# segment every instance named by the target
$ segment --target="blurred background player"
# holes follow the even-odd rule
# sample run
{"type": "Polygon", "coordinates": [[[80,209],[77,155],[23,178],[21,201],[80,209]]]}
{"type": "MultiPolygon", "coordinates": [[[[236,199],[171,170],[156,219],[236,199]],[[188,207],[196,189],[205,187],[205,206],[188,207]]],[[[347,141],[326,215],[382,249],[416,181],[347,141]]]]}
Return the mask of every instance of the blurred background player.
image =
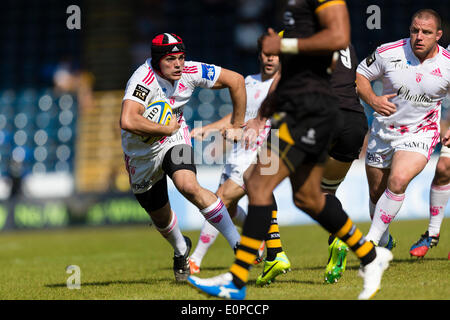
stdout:
{"type": "Polygon", "coordinates": [[[261,116],[270,116],[277,109],[272,118],[271,136],[275,135],[280,138],[278,146],[273,145],[268,138],[268,149],[269,166],[278,168],[277,172],[263,173],[268,166],[263,164],[267,162],[259,158],[255,169],[246,182],[249,201],[248,214],[242,232],[240,245],[236,253],[235,262],[227,273],[208,279],[203,279],[193,276],[188,277],[188,281],[198,289],[210,295],[231,299],[241,299],[245,298],[249,272],[260,245],[264,239],[269,228],[273,203],[272,192],[279,183],[289,176],[292,188],[295,205],[309,215],[328,231],[345,241],[361,260],[360,274],[364,280],[364,287],[358,299],[369,299],[379,290],[382,275],[393,255],[387,249],[374,247],[372,243],[365,240],[361,232],[342,209],[339,200],[331,195],[324,195],[320,187],[324,163],[327,156],[327,149],[335,129],[338,109],[329,81],[333,52],[347,48],[350,43],[350,24],[346,3],[342,1],[297,0],[288,2],[285,14],[285,31],[283,40],[271,29],[263,41],[263,51],[267,54],[281,54],[282,73],[280,81],[274,93],[268,95],[261,108],[268,110],[261,116]]]}
{"type": "Polygon", "coordinates": [[[199,185],[196,178],[196,167],[193,160],[193,153],[189,131],[183,116],[183,107],[189,100],[195,88],[199,87],[216,89],[228,87],[233,103],[233,114],[228,126],[240,128],[244,121],[246,95],[243,77],[239,74],[217,66],[191,61],[185,62],[185,47],[181,38],[174,34],[165,33],[157,35],[152,41],[151,57],[135,71],[127,84],[123,101],[120,123],[122,130],[122,145],[125,156],[126,167],[129,173],[132,190],[140,204],[150,216],[158,231],[174,247],[174,273],[177,281],[185,281],[190,272],[188,256],[191,248],[191,240],[182,235],[177,222],[177,216],[171,209],[168,196],[166,175],[171,178],[178,191],[200,209],[206,220],[210,221],[225,237],[233,250],[239,241],[240,236],[232,222],[226,208],[217,196],[199,185]],[[148,105],[157,100],[166,100],[172,108],[174,115],[167,126],[151,122],[142,116],[148,105]],[[164,136],[161,140],[149,145],[143,140],[150,136],[164,136]]]}
{"type": "Polygon", "coordinates": [[[450,127],[444,135],[442,139],[442,147],[439,159],[435,170],[435,174],[430,189],[430,212],[428,230],[422,235],[418,241],[411,246],[410,251],[411,256],[424,257],[430,248],[438,245],[439,241],[441,225],[443,220],[446,206],[450,197],[450,127]]]}
{"type": "MultiPolygon", "coordinates": [[[[222,172],[220,184],[216,194],[223,201],[236,225],[242,227],[245,221],[246,213],[244,209],[238,205],[238,201],[246,194],[244,179],[244,172],[253,170],[256,160],[258,149],[266,139],[270,129],[270,119],[260,124],[256,145],[247,150],[241,143],[234,144],[232,150],[227,156],[226,162],[222,172]]],[[[266,55],[261,50],[262,36],[258,40],[258,58],[260,62],[260,74],[248,75],[245,79],[247,95],[247,103],[245,119],[246,123],[257,116],[260,105],[265,98],[275,78],[279,78],[280,70],[279,56],[275,55],[266,55]]],[[[276,215],[278,211],[272,210],[273,229],[269,231],[267,241],[267,256],[265,261],[280,261],[270,272],[286,272],[290,267],[290,263],[282,250],[276,215]]],[[[191,268],[191,274],[199,273],[202,260],[218,235],[218,230],[205,220],[203,224],[197,246],[190,258],[191,268]]],[[[203,127],[194,128],[191,132],[192,137],[201,140],[205,138],[210,131],[221,130],[228,125],[231,118],[231,113],[220,120],[203,127]]],[[[259,256],[254,263],[259,263],[265,246],[261,246],[259,256]]]]}
{"type": "Polygon", "coordinates": [[[434,10],[421,9],[412,16],[410,28],[410,38],[400,40],[380,46],[374,53],[361,62],[357,70],[357,86],[360,97],[375,110],[374,117],[369,137],[366,158],[366,171],[368,180],[371,205],[374,213],[372,223],[366,238],[380,246],[386,246],[391,238],[388,228],[400,209],[404,200],[406,189],[411,180],[424,169],[440,137],[440,122],[441,105],[450,88],[450,75],[447,71],[450,66],[450,54],[436,42],[442,37],[441,19],[434,10]],[[383,79],[383,96],[376,96],[369,82],[377,79],[383,79]]]}
{"type": "MultiPolygon", "coordinates": [[[[364,112],[364,108],[360,103],[356,90],[356,68],[358,64],[358,60],[353,45],[350,45],[347,49],[339,51],[339,57],[336,61],[335,67],[331,76],[331,84],[333,91],[338,98],[338,104],[340,108],[339,118],[336,119],[339,123],[337,131],[334,135],[328,152],[329,156],[326,162],[321,183],[321,187],[322,191],[328,194],[335,195],[336,191],[346,175],[352,164],[353,160],[358,159],[368,129],[367,120],[364,112]]],[[[328,261],[325,273],[325,280],[328,284],[337,282],[345,270],[346,266],[347,253],[349,250],[348,246],[341,240],[333,235],[330,235],[328,242],[328,261]]],[[[273,274],[267,273],[263,272],[258,278],[257,283],[268,284],[274,280],[273,274]]]]}

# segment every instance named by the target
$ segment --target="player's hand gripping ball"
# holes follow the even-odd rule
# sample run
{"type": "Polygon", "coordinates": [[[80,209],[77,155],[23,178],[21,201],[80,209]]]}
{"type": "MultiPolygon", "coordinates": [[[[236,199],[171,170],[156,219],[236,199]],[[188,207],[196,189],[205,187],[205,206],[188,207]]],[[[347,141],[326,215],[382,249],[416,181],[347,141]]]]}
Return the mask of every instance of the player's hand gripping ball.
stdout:
{"type": "MultiPolygon", "coordinates": [[[[158,100],[148,105],[144,113],[143,112],[143,117],[144,117],[153,122],[163,125],[168,125],[173,115],[172,109],[168,103],[162,100],[158,100]]],[[[152,144],[159,140],[163,138],[162,136],[146,136],[141,138],[144,143],[152,144]]]]}

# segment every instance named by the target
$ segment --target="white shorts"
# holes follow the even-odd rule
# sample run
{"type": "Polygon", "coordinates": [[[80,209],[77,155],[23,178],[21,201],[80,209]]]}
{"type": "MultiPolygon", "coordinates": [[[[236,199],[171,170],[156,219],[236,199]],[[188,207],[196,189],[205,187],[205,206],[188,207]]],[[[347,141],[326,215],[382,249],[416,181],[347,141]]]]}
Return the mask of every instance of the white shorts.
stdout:
{"type": "Polygon", "coordinates": [[[266,144],[266,141],[270,131],[271,125],[270,120],[267,120],[264,129],[257,138],[255,144],[252,149],[245,150],[240,144],[240,142],[234,145],[232,150],[227,157],[225,165],[222,172],[220,184],[222,184],[228,179],[230,179],[244,189],[245,189],[245,186],[243,178],[244,173],[252,163],[253,164],[257,162],[257,157],[259,153],[266,144]]]}
{"type": "Polygon", "coordinates": [[[252,163],[256,163],[256,159],[257,155],[256,152],[254,157],[251,162],[246,161],[242,161],[242,163],[238,164],[233,164],[229,163],[224,166],[221,177],[220,184],[223,184],[226,180],[230,179],[244,189],[245,189],[245,185],[243,177],[244,173],[252,163]]]}
{"type": "Polygon", "coordinates": [[[365,162],[367,165],[378,168],[390,168],[391,166],[393,156],[396,151],[406,151],[420,153],[428,160],[433,152],[435,147],[439,141],[440,137],[438,130],[423,131],[411,134],[406,134],[403,136],[389,136],[388,131],[384,131],[379,129],[377,133],[372,129],[369,136],[365,162]]]}
{"type": "Polygon", "coordinates": [[[157,153],[144,157],[134,157],[125,155],[125,160],[127,171],[129,172],[130,182],[132,192],[137,194],[146,192],[157,182],[163,178],[165,173],[162,169],[162,164],[165,156],[168,150],[177,145],[185,144],[192,145],[191,142],[190,131],[184,119],[180,124],[179,130],[173,135],[164,139],[162,143],[163,145],[161,149],[159,149],[157,153]]]}
{"type": "Polygon", "coordinates": [[[223,169],[221,177],[220,184],[223,184],[227,179],[231,179],[234,182],[240,186],[245,189],[243,177],[244,173],[251,164],[256,163],[259,148],[255,150],[246,150],[239,148],[238,150],[234,149],[228,157],[223,169]]]}

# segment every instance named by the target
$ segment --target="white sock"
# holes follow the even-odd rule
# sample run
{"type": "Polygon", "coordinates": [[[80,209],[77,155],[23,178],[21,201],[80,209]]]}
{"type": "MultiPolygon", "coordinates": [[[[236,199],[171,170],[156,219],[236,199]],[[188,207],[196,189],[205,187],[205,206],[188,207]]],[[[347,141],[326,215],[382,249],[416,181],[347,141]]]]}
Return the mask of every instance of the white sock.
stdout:
{"type": "MultiPolygon", "coordinates": [[[[381,237],[379,242],[378,245],[383,247],[387,245],[389,241],[389,224],[386,230],[381,237]]],[[[371,220],[373,220],[374,215],[376,206],[376,204],[374,204],[369,198],[369,211],[371,220]]]]}
{"type": "Polygon", "coordinates": [[[203,258],[206,254],[211,245],[213,244],[219,234],[219,231],[207,221],[205,220],[202,227],[197,245],[194,252],[190,257],[196,264],[196,265],[200,267],[203,258]]]}
{"type": "Polygon", "coordinates": [[[245,222],[246,216],[247,218],[247,214],[245,211],[241,206],[237,205],[236,212],[235,216],[231,220],[235,223],[234,224],[242,228],[245,222]]]}
{"type": "Polygon", "coordinates": [[[164,228],[159,228],[155,226],[156,228],[161,234],[172,246],[174,250],[176,256],[185,254],[187,249],[186,242],[179,228],[177,221],[177,217],[174,211],[171,211],[172,215],[172,218],[168,226],[164,228]]]}
{"type": "Polygon", "coordinates": [[[441,226],[444,216],[446,206],[448,201],[450,197],[450,184],[442,186],[435,185],[431,185],[430,194],[430,219],[428,228],[429,236],[435,236],[439,235],[441,226]]]}
{"type": "Polygon", "coordinates": [[[232,221],[226,207],[220,199],[221,198],[217,198],[217,200],[206,208],[199,211],[204,215],[205,219],[215,227],[227,240],[230,246],[234,249],[236,245],[236,243],[240,242],[240,235],[237,230],[232,221]]]}
{"type": "Polygon", "coordinates": [[[391,222],[395,217],[401,207],[405,197],[405,194],[396,194],[392,192],[387,188],[376,204],[375,211],[372,223],[369,232],[366,237],[367,241],[372,241],[378,245],[383,235],[387,230],[391,222]]]}

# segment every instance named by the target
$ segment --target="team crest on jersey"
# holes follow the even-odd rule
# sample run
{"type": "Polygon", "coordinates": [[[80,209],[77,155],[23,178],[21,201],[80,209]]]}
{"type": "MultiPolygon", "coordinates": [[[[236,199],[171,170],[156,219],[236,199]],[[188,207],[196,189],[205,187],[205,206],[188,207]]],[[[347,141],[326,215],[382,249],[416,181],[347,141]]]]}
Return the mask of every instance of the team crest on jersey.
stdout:
{"type": "Polygon", "coordinates": [[[212,81],[214,79],[215,75],[215,67],[211,65],[202,64],[202,78],[212,81]]]}
{"type": "Polygon", "coordinates": [[[419,73],[416,73],[416,82],[418,83],[422,80],[423,74],[419,73]]]}

